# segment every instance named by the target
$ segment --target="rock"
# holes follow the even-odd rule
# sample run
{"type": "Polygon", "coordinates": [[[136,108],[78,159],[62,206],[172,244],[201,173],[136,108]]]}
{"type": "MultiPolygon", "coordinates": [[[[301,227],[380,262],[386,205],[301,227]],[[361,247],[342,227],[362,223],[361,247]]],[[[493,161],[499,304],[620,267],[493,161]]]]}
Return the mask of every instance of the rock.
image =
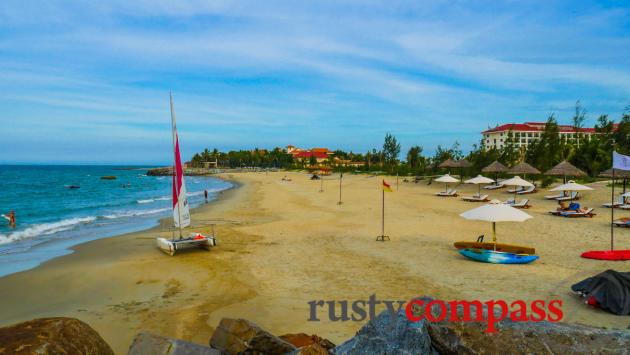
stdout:
{"type": "Polygon", "coordinates": [[[287,354],[290,355],[328,355],[330,354],[328,350],[324,348],[320,345],[316,343],[313,343],[299,348],[290,353],[287,354]]]}
{"type": "Polygon", "coordinates": [[[333,349],[331,353],[338,355],[355,354],[433,354],[435,353],[431,346],[431,341],[424,321],[416,322],[411,322],[407,318],[403,309],[393,318],[389,311],[384,311],[361,328],[354,337],[333,349]]]}
{"type": "Polygon", "coordinates": [[[128,355],[221,355],[220,351],[207,346],[197,344],[181,340],[164,337],[146,332],[142,332],[135,336],[129,350],[128,355]]]}
{"type": "MultiPolygon", "coordinates": [[[[627,354],[630,348],[630,331],[615,331],[587,326],[562,323],[543,322],[514,322],[508,318],[496,323],[497,332],[492,334],[484,333],[488,325],[484,322],[428,322],[427,325],[433,347],[442,354],[488,354],[511,353],[544,354],[607,354],[618,353],[627,354]]],[[[457,312],[460,319],[463,313],[463,308],[459,305],[457,312]]],[[[498,308],[495,312],[496,319],[501,315],[498,308]]],[[[484,318],[488,308],[484,306],[484,318]]],[[[435,309],[434,314],[439,314],[439,310],[435,309]]],[[[447,309],[450,314],[450,308],[447,303],[447,309]]]]}
{"type": "Polygon", "coordinates": [[[220,350],[224,353],[229,354],[285,354],[296,350],[296,347],[264,330],[257,325],[245,319],[239,319],[223,318],[210,339],[210,346],[220,350]]]}
{"type": "Polygon", "coordinates": [[[41,318],[0,328],[0,354],[59,354],[110,355],[115,354],[110,347],[96,331],[84,322],[74,318],[56,317],[54,318],[41,318]]]}
{"type": "Polygon", "coordinates": [[[293,345],[299,348],[311,345],[316,344],[327,350],[335,348],[335,344],[328,340],[320,337],[316,335],[308,335],[304,333],[299,333],[297,334],[288,334],[280,336],[280,338],[293,345]]]}
{"type": "Polygon", "coordinates": [[[115,180],[118,178],[115,176],[101,176],[101,179],[106,180],[115,180]]]}

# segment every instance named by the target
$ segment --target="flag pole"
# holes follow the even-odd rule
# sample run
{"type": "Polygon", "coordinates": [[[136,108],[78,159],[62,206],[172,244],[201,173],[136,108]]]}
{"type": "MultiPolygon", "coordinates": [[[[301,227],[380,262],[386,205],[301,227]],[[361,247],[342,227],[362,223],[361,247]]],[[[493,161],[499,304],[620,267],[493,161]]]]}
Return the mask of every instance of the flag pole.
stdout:
{"type": "Polygon", "coordinates": [[[384,230],[384,223],[385,216],[384,212],[385,208],[385,182],[383,179],[383,183],[381,187],[382,191],[382,200],[381,227],[381,235],[380,235],[376,237],[376,241],[381,241],[390,240],[389,236],[385,235],[384,230]]]}
{"type": "Polygon", "coordinates": [[[615,169],[613,164],[612,174],[612,178],[611,207],[611,223],[610,227],[611,235],[611,251],[615,250],[614,249],[614,213],[615,205],[614,207],[615,187],[615,169]]]}

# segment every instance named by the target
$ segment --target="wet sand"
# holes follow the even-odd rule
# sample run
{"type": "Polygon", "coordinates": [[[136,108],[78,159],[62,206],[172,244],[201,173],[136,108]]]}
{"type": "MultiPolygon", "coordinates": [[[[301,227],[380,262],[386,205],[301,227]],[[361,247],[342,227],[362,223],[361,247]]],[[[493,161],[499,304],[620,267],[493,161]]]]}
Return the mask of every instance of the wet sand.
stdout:
{"type": "MultiPolygon", "coordinates": [[[[499,241],[536,247],[540,260],[528,265],[497,265],[472,262],[460,256],[452,246],[453,241],[476,239],[480,234],[491,235],[490,223],[467,221],[457,215],[480,204],[463,202],[458,198],[438,198],[433,195],[444,188],[443,184],[400,183],[397,190],[395,177],[387,178],[395,192],[386,194],[386,232],[392,240],[377,243],[374,238],[380,233],[381,197],[381,177],[344,174],[343,205],[337,205],[339,194],[337,176],[325,177],[324,192],[319,192],[321,182],[309,180],[307,173],[229,173],[222,177],[239,182],[241,187],[221,193],[218,201],[194,210],[192,219],[200,224],[217,223],[218,246],[210,252],[194,249],[169,257],[155,248],[155,237],[171,235],[160,228],[98,240],[74,247],[74,253],[50,261],[32,270],[0,278],[0,324],[5,325],[38,317],[55,316],[77,317],[94,327],[118,353],[125,354],[134,335],[142,330],[207,344],[214,328],[222,317],[244,317],[277,334],[301,332],[312,333],[340,342],[352,336],[363,322],[330,322],[323,310],[319,314],[321,322],[309,322],[309,300],[359,300],[374,294],[380,299],[405,300],[421,295],[429,295],[447,300],[460,299],[563,300],[564,321],[624,329],[630,324],[630,319],[587,308],[570,291],[570,284],[610,268],[628,272],[628,262],[605,262],[579,258],[581,251],[609,248],[610,210],[597,206],[610,199],[610,189],[603,183],[592,184],[596,191],[584,193],[580,204],[597,208],[595,218],[572,219],[549,216],[546,212],[555,208],[555,202],[542,200],[547,190],[528,196],[534,206],[526,212],[535,217],[523,223],[500,223],[497,228],[499,241]],[[285,174],[293,181],[281,181],[285,174]]],[[[617,248],[630,249],[630,229],[615,228],[617,248]]],[[[490,197],[504,200],[511,197],[504,190],[489,191],[490,197]]],[[[465,194],[476,193],[476,186],[459,185],[456,189],[465,194]]],[[[619,217],[630,216],[630,212],[616,211],[619,217]]]]}

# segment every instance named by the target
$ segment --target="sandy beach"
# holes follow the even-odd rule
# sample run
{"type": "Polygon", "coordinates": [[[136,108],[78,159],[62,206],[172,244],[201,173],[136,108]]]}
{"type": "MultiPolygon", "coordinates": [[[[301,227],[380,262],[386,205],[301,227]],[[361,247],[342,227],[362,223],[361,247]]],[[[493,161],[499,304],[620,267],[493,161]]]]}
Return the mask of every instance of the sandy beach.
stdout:
{"type": "MultiPolygon", "coordinates": [[[[433,195],[444,188],[443,184],[401,183],[396,187],[396,177],[386,177],[395,191],[386,195],[386,232],[392,239],[388,242],[376,242],[375,238],[380,232],[381,196],[381,178],[362,175],[344,175],[343,205],[337,205],[339,196],[337,175],[325,178],[323,192],[319,192],[320,182],[310,180],[306,172],[225,174],[221,177],[239,182],[240,187],[222,193],[218,201],[194,210],[192,219],[201,223],[216,222],[219,245],[211,251],[191,250],[169,258],[155,247],[155,237],[171,235],[160,228],[103,239],[77,246],[74,253],[50,261],[32,270],[0,278],[0,324],[5,325],[38,317],[57,316],[76,317],[94,327],[118,354],[125,354],[134,334],[144,330],[206,344],[221,317],[241,317],[249,319],[276,334],[303,332],[317,334],[338,343],[352,336],[364,323],[355,322],[307,321],[309,311],[308,300],[363,300],[375,293],[379,299],[406,300],[423,294],[444,299],[563,300],[564,321],[626,330],[630,319],[587,308],[570,290],[572,283],[610,268],[627,271],[627,263],[588,260],[578,257],[582,251],[609,248],[610,210],[598,206],[610,199],[610,190],[604,182],[592,184],[596,191],[583,193],[582,206],[596,207],[594,218],[571,219],[551,216],[546,212],[556,207],[555,202],[543,200],[546,189],[528,196],[533,207],[526,212],[535,217],[523,223],[501,223],[497,229],[499,241],[535,247],[541,259],[529,265],[498,265],[472,262],[459,255],[451,244],[455,241],[476,239],[480,234],[491,235],[491,224],[461,219],[459,213],[480,205],[462,201],[458,198],[438,198],[433,195]],[[281,181],[285,174],[293,181],[281,181]]],[[[615,228],[617,248],[630,249],[630,230],[615,228]]],[[[504,190],[489,192],[491,197],[503,200],[512,197],[504,190]]],[[[460,185],[456,188],[463,194],[476,193],[477,186],[460,185]]],[[[630,216],[630,212],[615,211],[619,217],[630,216]]]]}

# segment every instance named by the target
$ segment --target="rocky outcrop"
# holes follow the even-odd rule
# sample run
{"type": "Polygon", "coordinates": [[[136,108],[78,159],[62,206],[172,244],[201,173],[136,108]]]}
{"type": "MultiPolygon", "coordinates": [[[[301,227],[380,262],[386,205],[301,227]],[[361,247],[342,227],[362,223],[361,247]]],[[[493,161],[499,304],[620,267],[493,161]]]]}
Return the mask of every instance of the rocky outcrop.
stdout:
{"type": "Polygon", "coordinates": [[[239,319],[223,318],[210,339],[210,346],[226,354],[285,354],[297,350],[295,346],[275,336],[264,330],[257,325],[245,319],[239,319]]]}
{"type": "Polygon", "coordinates": [[[221,355],[221,351],[209,347],[181,340],[164,337],[146,332],[142,332],[135,336],[129,350],[128,355],[221,355]]]}
{"type": "Polygon", "coordinates": [[[316,344],[323,348],[327,350],[333,349],[335,346],[335,344],[328,340],[320,337],[316,335],[308,335],[304,333],[299,333],[295,334],[289,334],[281,335],[280,338],[293,345],[298,348],[300,348],[316,344]]]}
{"type": "MultiPolygon", "coordinates": [[[[626,354],[630,353],[630,332],[609,330],[587,326],[563,323],[537,322],[513,322],[508,318],[496,323],[497,332],[492,334],[486,333],[487,323],[483,322],[428,322],[427,326],[433,347],[442,354],[493,354],[508,353],[531,354],[626,354]]],[[[458,319],[463,316],[463,307],[457,307],[458,319]]],[[[500,317],[500,312],[495,310],[495,320],[500,317]]],[[[484,306],[484,316],[487,320],[487,307],[484,306]]],[[[451,310],[447,303],[447,309],[450,315],[451,310]]],[[[438,314],[441,310],[435,309],[434,313],[438,314]]]]}
{"type": "Polygon", "coordinates": [[[332,353],[338,355],[365,354],[431,354],[435,353],[431,346],[431,341],[424,321],[415,323],[408,320],[403,310],[393,317],[388,311],[384,311],[361,328],[353,338],[335,348],[332,353]]]}
{"type": "Polygon", "coordinates": [[[114,355],[113,351],[97,332],[84,322],[73,318],[56,317],[58,318],[40,318],[6,327],[0,328],[0,354],[55,354],[114,355]]]}

